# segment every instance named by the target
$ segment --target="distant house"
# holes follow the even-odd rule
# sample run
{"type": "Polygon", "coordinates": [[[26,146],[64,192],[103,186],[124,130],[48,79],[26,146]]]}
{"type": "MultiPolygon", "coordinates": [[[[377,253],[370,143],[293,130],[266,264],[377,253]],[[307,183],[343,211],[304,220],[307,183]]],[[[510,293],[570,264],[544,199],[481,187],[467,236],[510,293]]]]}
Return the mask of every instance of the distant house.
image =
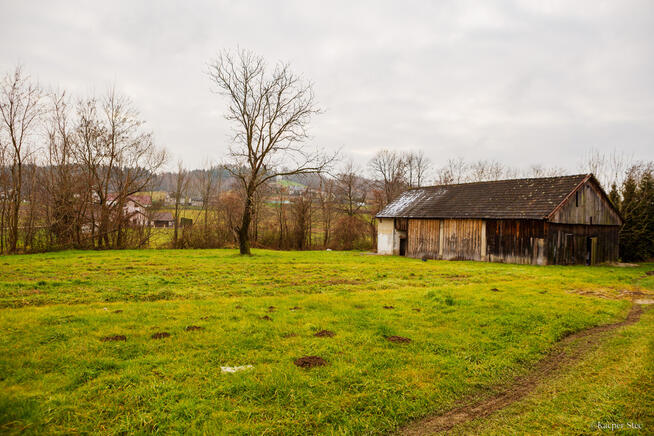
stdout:
{"type": "MultiPolygon", "coordinates": [[[[123,213],[129,223],[136,225],[147,225],[148,223],[147,215],[146,211],[152,204],[151,196],[143,194],[134,194],[127,197],[123,206],[123,213]]],[[[106,202],[113,205],[117,201],[120,199],[120,195],[112,193],[107,196],[106,202]]]]}
{"type": "Polygon", "coordinates": [[[378,253],[451,260],[468,260],[536,264],[592,264],[618,260],[618,233],[623,220],[593,175],[584,174],[571,176],[508,180],[427,187],[407,190],[377,214],[378,224],[378,253]]]}
{"type": "Polygon", "coordinates": [[[152,227],[163,228],[174,227],[174,218],[171,212],[155,212],[152,217],[150,221],[152,227]]]}
{"type": "Polygon", "coordinates": [[[273,186],[277,189],[282,189],[286,191],[288,195],[293,196],[301,195],[307,190],[307,186],[301,183],[289,180],[285,180],[281,178],[273,182],[273,186]]]}

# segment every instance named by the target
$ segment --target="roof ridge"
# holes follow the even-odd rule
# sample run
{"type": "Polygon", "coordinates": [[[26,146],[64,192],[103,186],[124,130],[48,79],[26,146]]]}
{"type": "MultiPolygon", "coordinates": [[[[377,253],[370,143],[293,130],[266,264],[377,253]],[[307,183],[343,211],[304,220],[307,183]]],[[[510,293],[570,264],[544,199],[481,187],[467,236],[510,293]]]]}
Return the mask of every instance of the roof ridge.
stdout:
{"type": "Polygon", "coordinates": [[[410,189],[402,193],[382,209],[376,216],[381,217],[395,216],[406,217],[456,217],[498,217],[544,219],[586,180],[595,179],[591,173],[560,176],[511,179],[443,185],[437,185],[410,189]]]}
{"type": "Polygon", "coordinates": [[[561,179],[577,177],[586,177],[589,175],[594,175],[591,173],[578,173],[580,174],[575,174],[560,176],[536,177],[515,178],[509,179],[500,179],[484,181],[481,181],[458,183],[435,185],[432,185],[417,187],[410,188],[405,191],[415,190],[427,188],[449,187],[456,186],[468,185],[483,184],[489,184],[501,182],[512,181],[535,180],[561,179]]]}

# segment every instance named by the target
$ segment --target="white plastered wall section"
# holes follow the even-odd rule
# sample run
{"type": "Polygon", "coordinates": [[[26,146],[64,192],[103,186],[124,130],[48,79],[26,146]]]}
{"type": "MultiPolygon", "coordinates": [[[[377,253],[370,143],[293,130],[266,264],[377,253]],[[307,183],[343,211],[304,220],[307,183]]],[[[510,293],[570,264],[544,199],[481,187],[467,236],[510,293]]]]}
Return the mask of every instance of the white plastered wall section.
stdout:
{"type": "Polygon", "coordinates": [[[397,243],[398,246],[396,251],[396,239],[400,239],[396,233],[393,218],[378,218],[378,229],[377,233],[378,237],[377,246],[377,253],[385,255],[392,255],[399,250],[399,240],[397,243]]]}

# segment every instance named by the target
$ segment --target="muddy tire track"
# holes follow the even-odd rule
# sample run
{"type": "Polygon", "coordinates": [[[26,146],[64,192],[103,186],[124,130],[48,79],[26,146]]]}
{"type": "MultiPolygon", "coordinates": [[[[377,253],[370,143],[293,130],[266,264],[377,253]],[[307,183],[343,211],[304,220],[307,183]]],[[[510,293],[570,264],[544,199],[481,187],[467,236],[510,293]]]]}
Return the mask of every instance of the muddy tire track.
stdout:
{"type": "Polygon", "coordinates": [[[543,358],[539,361],[529,373],[514,380],[511,384],[493,389],[495,393],[491,396],[480,400],[476,396],[460,402],[461,405],[442,414],[429,416],[425,418],[414,422],[400,429],[398,433],[402,435],[427,435],[435,433],[448,431],[457,425],[476,419],[486,417],[503,408],[523,398],[535,389],[542,382],[554,376],[558,370],[580,359],[602,340],[603,334],[621,327],[633,324],[639,320],[642,313],[642,307],[638,304],[633,304],[629,313],[625,320],[616,323],[597,326],[582,330],[569,335],[557,342],[552,350],[543,358]]]}

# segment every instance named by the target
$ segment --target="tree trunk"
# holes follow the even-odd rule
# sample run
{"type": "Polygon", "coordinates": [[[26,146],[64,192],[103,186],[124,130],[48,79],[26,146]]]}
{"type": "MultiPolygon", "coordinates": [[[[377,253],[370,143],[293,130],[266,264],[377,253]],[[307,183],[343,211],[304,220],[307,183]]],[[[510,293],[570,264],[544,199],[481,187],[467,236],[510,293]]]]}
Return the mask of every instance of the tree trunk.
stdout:
{"type": "Polygon", "coordinates": [[[251,220],[252,206],[252,196],[248,193],[246,194],[245,205],[241,225],[238,230],[239,247],[241,255],[251,255],[249,236],[249,228],[251,220]]]}

